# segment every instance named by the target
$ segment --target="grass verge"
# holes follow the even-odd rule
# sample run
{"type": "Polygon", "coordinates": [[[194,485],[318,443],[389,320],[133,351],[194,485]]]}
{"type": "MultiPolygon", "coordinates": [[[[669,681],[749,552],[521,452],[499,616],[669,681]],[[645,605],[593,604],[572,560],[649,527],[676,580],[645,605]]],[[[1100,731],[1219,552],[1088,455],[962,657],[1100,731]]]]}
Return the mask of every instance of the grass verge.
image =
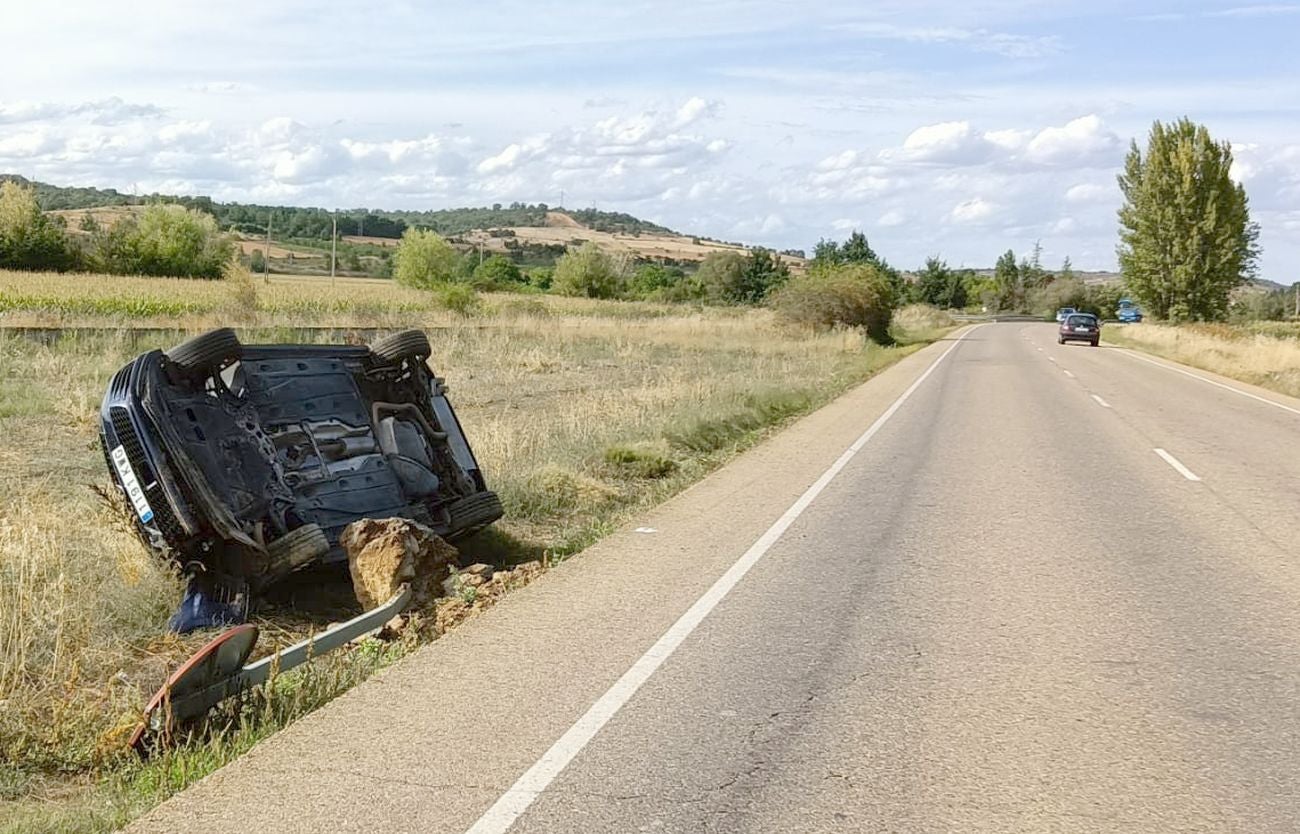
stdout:
{"type": "MultiPolygon", "coordinates": [[[[1104,331],[1104,341],[1120,346],[1134,348],[1181,363],[1291,396],[1300,397],[1300,330],[1295,330],[1296,336],[1270,335],[1250,327],[1220,324],[1175,326],[1144,324],[1107,327],[1104,331]]],[[[1287,328],[1281,327],[1270,332],[1287,333],[1287,328]]]]}

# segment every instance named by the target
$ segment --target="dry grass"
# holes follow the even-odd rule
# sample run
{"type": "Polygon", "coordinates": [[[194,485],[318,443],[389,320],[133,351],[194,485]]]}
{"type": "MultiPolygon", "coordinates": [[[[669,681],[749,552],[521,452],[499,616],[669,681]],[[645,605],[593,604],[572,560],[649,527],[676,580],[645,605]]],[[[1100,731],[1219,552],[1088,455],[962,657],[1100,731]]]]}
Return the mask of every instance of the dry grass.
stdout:
{"type": "MultiPolygon", "coordinates": [[[[179,580],[147,553],[92,488],[109,483],[96,435],[98,404],[110,374],[140,351],[179,342],[184,333],[112,332],[116,323],[197,329],[238,320],[246,342],[337,338],[292,329],[301,324],[430,328],[434,368],[449,380],[454,402],[493,487],[501,493],[509,514],[498,530],[475,543],[486,558],[513,560],[575,553],[624,516],[680,490],[781,422],[821,403],[913,349],[871,346],[853,331],[816,335],[780,328],[768,311],[709,310],[543,297],[489,297],[484,314],[470,320],[435,307],[428,295],[383,281],[298,279],[217,282],[0,273],[0,301],[19,299],[0,320],[31,323],[31,298],[56,299],[62,312],[41,312],[37,321],[103,326],[50,341],[0,331],[0,562],[0,830],[107,830],[158,801],[411,648],[407,645],[348,653],[303,677],[272,712],[229,716],[230,727],[143,767],[121,752],[122,737],[168,668],[204,639],[164,635],[165,620],[179,596],[179,580]],[[95,300],[121,305],[192,305],[181,312],[89,313],[95,300]]],[[[310,618],[267,622],[270,640],[286,644],[317,623],[310,618]]]]}
{"type": "MultiPolygon", "coordinates": [[[[1292,396],[1300,397],[1300,338],[1255,333],[1251,327],[1224,325],[1176,326],[1142,324],[1106,328],[1105,341],[1142,350],[1176,361],[1292,396]]],[[[1286,332],[1285,326],[1279,326],[1274,332],[1286,332]]]]}

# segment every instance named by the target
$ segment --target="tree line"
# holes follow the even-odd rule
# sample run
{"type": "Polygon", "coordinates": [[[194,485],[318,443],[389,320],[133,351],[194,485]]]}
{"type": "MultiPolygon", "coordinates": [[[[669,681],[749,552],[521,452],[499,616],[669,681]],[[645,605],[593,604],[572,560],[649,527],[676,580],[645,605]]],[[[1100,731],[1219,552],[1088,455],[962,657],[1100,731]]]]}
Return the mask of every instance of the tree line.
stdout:
{"type": "Polygon", "coordinates": [[[122,274],[207,278],[221,278],[234,257],[234,242],[221,232],[212,216],[177,204],[153,204],[140,211],[123,214],[110,225],[102,226],[87,213],[76,237],[71,236],[62,217],[43,213],[34,188],[11,181],[0,182],[0,268],[61,271],[75,270],[122,274]]]}

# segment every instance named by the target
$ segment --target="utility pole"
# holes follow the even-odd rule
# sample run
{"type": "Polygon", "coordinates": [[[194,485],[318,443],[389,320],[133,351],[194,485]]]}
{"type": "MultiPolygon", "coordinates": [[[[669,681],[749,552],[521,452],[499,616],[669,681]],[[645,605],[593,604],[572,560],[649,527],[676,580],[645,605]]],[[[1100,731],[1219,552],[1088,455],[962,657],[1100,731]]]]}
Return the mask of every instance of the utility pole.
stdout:
{"type": "Polygon", "coordinates": [[[271,231],[273,212],[268,212],[267,234],[264,255],[264,283],[269,283],[269,269],[270,255],[271,231]]]}
{"type": "Polygon", "coordinates": [[[1295,294],[1295,317],[1300,320],[1300,280],[1294,284],[1295,294]]]}
{"type": "Polygon", "coordinates": [[[336,213],[332,215],[332,229],[331,252],[330,275],[332,284],[333,284],[335,276],[337,234],[337,217],[336,213]]]}

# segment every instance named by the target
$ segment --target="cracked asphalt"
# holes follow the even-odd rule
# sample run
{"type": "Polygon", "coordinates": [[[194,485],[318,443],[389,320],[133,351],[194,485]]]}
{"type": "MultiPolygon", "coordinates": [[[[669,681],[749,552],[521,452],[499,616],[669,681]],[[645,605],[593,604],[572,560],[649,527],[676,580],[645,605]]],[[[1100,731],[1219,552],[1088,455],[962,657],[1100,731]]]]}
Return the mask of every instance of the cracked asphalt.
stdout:
{"type": "MultiPolygon", "coordinates": [[[[1300,817],[1300,571],[1292,529],[1300,513],[1297,401],[1248,389],[1284,407],[1269,406],[1116,350],[1056,345],[1054,325],[998,324],[974,329],[510,829],[517,832],[1128,831],[1295,831],[1300,817]]],[[[920,352],[750,453],[455,632],[295,725],[134,824],[132,831],[300,831],[461,832],[470,827],[949,345],[920,352]]]]}

